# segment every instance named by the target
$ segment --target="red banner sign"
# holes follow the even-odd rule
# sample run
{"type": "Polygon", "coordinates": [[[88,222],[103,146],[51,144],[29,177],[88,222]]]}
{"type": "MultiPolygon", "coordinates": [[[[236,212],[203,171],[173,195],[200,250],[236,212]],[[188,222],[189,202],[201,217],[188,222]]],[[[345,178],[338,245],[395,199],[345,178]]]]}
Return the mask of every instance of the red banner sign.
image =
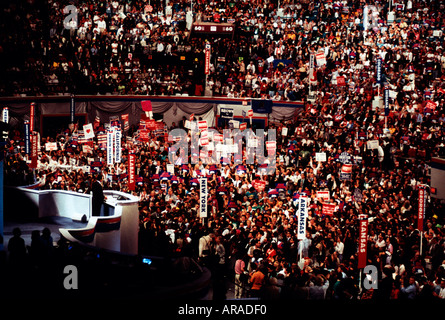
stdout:
{"type": "Polygon", "coordinates": [[[156,130],[161,130],[165,128],[165,124],[162,122],[155,122],[156,126],[156,130]]]}
{"type": "Polygon", "coordinates": [[[340,86],[346,86],[345,77],[343,76],[338,76],[337,79],[337,85],[340,86]]]}
{"type": "Polygon", "coordinates": [[[150,100],[145,100],[141,101],[142,110],[145,112],[149,112],[152,111],[152,105],[150,100]]]}
{"type": "Polygon", "coordinates": [[[330,216],[333,216],[334,212],[335,212],[336,204],[324,203],[322,203],[322,214],[330,216]]]}
{"type": "Polygon", "coordinates": [[[29,166],[31,168],[37,168],[37,164],[38,148],[38,135],[36,134],[32,134],[30,135],[31,145],[31,154],[30,156],[31,162],[29,166]]]}
{"type": "Polygon", "coordinates": [[[128,173],[129,171],[128,178],[128,187],[130,191],[134,191],[135,189],[135,164],[136,158],[135,154],[131,153],[129,154],[128,163],[128,173]]]}
{"type": "Polygon", "coordinates": [[[367,246],[368,224],[368,220],[367,215],[360,215],[359,218],[359,238],[358,259],[358,267],[359,269],[364,268],[367,264],[367,246]]]}
{"type": "Polygon", "coordinates": [[[418,204],[418,229],[421,233],[423,230],[423,223],[425,215],[425,209],[426,195],[426,191],[425,186],[421,185],[420,187],[419,185],[418,204]]]}
{"type": "Polygon", "coordinates": [[[252,183],[253,186],[255,190],[259,191],[257,192],[261,192],[265,189],[266,183],[266,182],[261,180],[254,180],[252,183]]]}
{"type": "Polygon", "coordinates": [[[273,153],[276,149],[276,141],[266,141],[266,148],[269,153],[273,153]]]}
{"type": "Polygon", "coordinates": [[[428,100],[425,107],[428,109],[430,109],[435,110],[437,106],[436,103],[430,100],[428,100]]]}
{"type": "Polygon", "coordinates": [[[213,141],[216,142],[223,142],[223,134],[214,134],[213,137],[213,141]]]}
{"type": "Polygon", "coordinates": [[[329,201],[330,199],[330,195],[329,191],[321,190],[320,191],[316,191],[316,195],[317,199],[322,202],[323,201],[329,201]]]}
{"type": "Polygon", "coordinates": [[[207,125],[207,121],[205,120],[201,120],[203,121],[198,121],[198,126],[199,130],[207,130],[208,126],[207,125]]]}
{"type": "Polygon", "coordinates": [[[146,119],[145,124],[146,129],[152,131],[157,129],[157,125],[155,120],[147,120],[146,119]]]}
{"type": "Polygon", "coordinates": [[[34,125],[35,119],[34,121],[35,115],[35,103],[33,103],[35,102],[31,103],[30,112],[30,132],[31,134],[34,130],[34,125]]]}
{"type": "Polygon", "coordinates": [[[140,133],[139,140],[144,142],[148,142],[149,140],[149,134],[147,130],[141,130],[140,133]]]}
{"type": "Polygon", "coordinates": [[[210,73],[210,46],[208,45],[206,45],[205,54],[205,75],[211,74],[210,73]]]}

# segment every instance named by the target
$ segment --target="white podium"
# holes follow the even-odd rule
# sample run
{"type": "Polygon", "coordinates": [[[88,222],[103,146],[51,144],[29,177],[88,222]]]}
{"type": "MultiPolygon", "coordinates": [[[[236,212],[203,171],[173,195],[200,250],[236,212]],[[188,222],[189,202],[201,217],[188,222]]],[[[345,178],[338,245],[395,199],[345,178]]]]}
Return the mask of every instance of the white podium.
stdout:
{"type": "Polygon", "coordinates": [[[91,216],[86,227],[78,229],[70,229],[60,228],[59,230],[62,236],[68,240],[73,242],[77,242],[96,247],[126,254],[134,255],[138,254],[139,211],[138,208],[138,198],[126,193],[115,191],[104,190],[107,199],[103,207],[105,214],[101,216],[91,216]]]}
{"type": "Polygon", "coordinates": [[[16,187],[13,195],[15,203],[27,203],[32,211],[38,218],[55,217],[62,217],[78,221],[89,222],[84,228],[75,229],[59,228],[61,235],[68,240],[74,242],[78,242],[92,246],[126,254],[138,254],[138,241],[139,221],[138,198],[130,194],[116,191],[104,190],[107,199],[103,206],[101,216],[92,216],[92,195],[62,190],[37,190],[24,187],[16,187]]]}

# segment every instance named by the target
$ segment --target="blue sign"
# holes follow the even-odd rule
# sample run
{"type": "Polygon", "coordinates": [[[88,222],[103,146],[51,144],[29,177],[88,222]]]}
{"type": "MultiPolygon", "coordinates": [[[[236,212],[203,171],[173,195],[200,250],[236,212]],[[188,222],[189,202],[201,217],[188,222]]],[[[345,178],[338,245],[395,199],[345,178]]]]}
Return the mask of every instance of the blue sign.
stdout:
{"type": "Polygon", "coordinates": [[[233,117],[233,109],[231,108],[221,108],[220,110],[220,114],[221,118],[225,118],[232,119],[233,117]]]}
{"type": "Polygon", "coordinates": [[[24,125],[25,135],[25,152],[28,156],[31,152],[30,143],[30,126],[29,121],[25,121],[24,125]]]}
{"type": "Polygon", "coordinates": [[[382,80],[382,60],[380,56],[378,59],[377,57],[377,64],[376,79],[377,83],[379,83],[380,84],[382,80]]]}
{"type": "Polygon", "coordinates": [[[347,152],[342,152],[339,156],[338,160],[342,163],[344,164],[349,163],[351,163],[351,155],[347,152]]]}

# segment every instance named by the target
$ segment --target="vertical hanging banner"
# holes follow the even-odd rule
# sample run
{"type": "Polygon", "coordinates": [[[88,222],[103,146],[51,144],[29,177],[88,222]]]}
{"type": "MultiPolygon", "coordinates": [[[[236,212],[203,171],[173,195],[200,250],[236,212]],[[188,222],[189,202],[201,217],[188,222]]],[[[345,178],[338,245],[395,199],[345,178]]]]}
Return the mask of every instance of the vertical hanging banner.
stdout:
{"type": "Polygon", "coordinates": [[[24,130],[25,148],[25,152],[28,156],[29,155],[31,151],[30,150],[30,127],[29,122],[30,121],[26,120],[24,122],[24,130]]]}
{"type": "Polygon", "coordinates": [[[36,103],[32,102],[30,108],[30,118],[29,127],[29,131],[31,134],[34,130],[35,114],[35,104],[36,103]]]}
{"type": "Polygon", "coordinates": [[[74,95],[71,95],[70,104],[70,123],[74,123],[75,121],[75,104],[74,95]]]}
{"type": "Polygon", "coordinates": [[[310,54],[309,67],[311,69],[313,69],[315,66],[315,59],[314,54],[310,54]]]}
{"type": "Polygon", "coordinates": [[[299,210],[298,219],[298,224],[297,239],[301,240],[306,238],[306,221],[308,213],[308,209],[307,205],[308,205],[307,197],[305,196],[300,196],[299,199],[299,207],[298,212],[299,210]]]}
{"type": "Polygon", "coordinates": [[[418,229],[421,233],[422,232],[424,228],[423,227],[425,215],[426,194],[426,185],[421,185],[419,186],[418,195],[418,229]]]}
{"type": "Polygon", "coordinates": [[[200,218],[207,218],[207,203],[208,193],[207,182],[207,178],[201,178],[199,179],[200,197],[200,202],[199,200],[200,208],[199,210],[200,214],[200,218]]]}
{"type": "Polygon", "coordinates": [[[132,151],[129,155],[128,162],[128,187],[130,191],[134,191],[135,189],[135,168],[136,156],[132,151]]]}
{"type": "Polygon", "coordinates": [[[113,165],[114,163],[114,137],[115,135],[114,130],[108,130],[107,133],[107,165],[113,165]]]}
{"type": "Polygon", "coordinates": [[[365,31],[367,31],[369,27],[369,7],[367,6],[365,6],[363,10],[363,27],[365,31]]]}
{"type": "Polygon", "coordinates": [[[3,107],[2,114],[2,121],[5,123],[9,123],[9,108],[5,107],[4,109],[3,107]]]}
{"type": "Polygon", "coordinates": [[[376,81],[379,85],[382,81],[382,59],[380,56],[377,58],[376,75],[376,81]]]}
{"type": "Polygon", "coordinates": [[[385,116],[388,116],[389,114],[389,90],[390,89],[386,88],[384,90],[384,108],[385,116]]]}
{"type": "Polygon", "coordinates": [[[114,158],[116,163],[120,163],[122,159],[122,151],[121,144],[122,136],[122,132],[120,128],[115,128],[114,133],[114,158]]]}
{"type": "Polygon", "coordinates": [[[210,73],[210,61],[211,47],[209,43],[208,42],[205,46],[205,69],[204,71],[205,75],[209,75],[210,73]]]}
{"type": "Polygon", "coordinates": [[[359,223],[359,235],[358,256],[358,268],[360,269],[364,268],[367,264],[367,247],[368,225],[368,216],[366,215],[359,215],[358,219],[359,223]]]}
{"type": "Polygon", "coordinates": [[[30,134],[31,146],[31,152],[30,156],[31,160],[29,167],[34,169],[37,168],[37,164],[38,158],[37,160],[38,150],[38,136],[36,133],[32,133],[30,134]]]}

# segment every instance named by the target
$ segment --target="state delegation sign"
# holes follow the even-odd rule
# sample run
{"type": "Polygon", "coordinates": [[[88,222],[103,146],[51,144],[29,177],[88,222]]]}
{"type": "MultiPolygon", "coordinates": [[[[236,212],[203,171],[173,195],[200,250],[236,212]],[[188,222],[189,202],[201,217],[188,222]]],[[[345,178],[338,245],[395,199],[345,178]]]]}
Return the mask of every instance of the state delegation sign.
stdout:
{"type": "Polygon", "coordinates": [[[425,214],[426,192],[426,190],[425,185],[421,185],[420,187],[419,185],[418,196],[418,230],[422,232],[423,231],[423,227],[425,214]]]}
{"type": "Polygon", "coordinates": [[[299,199],[299,207],[298,224],[297,239],[301,240],[306,238],[306,219],[308,214],[307,213],[307,197],[303,196],[302,195],[299,199]]]}
{"type": "Polygon", "coordinates": [[[128,180],[128,188],[130,191],[134,191],[135,189],[135,169],[136,157],[134,153],[130,153],[129,155],[128,162],[128,173],[129,171],[128,180]]]}
{"type": "Polygon", "coordinates": [[[199,212],[200,214],[200,218],[207,218],[207,201],[208,193],[207,182],[207,178],[201,178],[199,179],[200,185],[199,183],[200,193],[200,202],[199,200],[200,206],[199,212]]]}
{"type": "Polygon", "coordinates": [[[364,268],[367,264],[367,246],[368,224],[368,220],[367,215],[363,215],[359,216],[359,238],[358,259],[358,267],[359,269],[364,268]]]}

